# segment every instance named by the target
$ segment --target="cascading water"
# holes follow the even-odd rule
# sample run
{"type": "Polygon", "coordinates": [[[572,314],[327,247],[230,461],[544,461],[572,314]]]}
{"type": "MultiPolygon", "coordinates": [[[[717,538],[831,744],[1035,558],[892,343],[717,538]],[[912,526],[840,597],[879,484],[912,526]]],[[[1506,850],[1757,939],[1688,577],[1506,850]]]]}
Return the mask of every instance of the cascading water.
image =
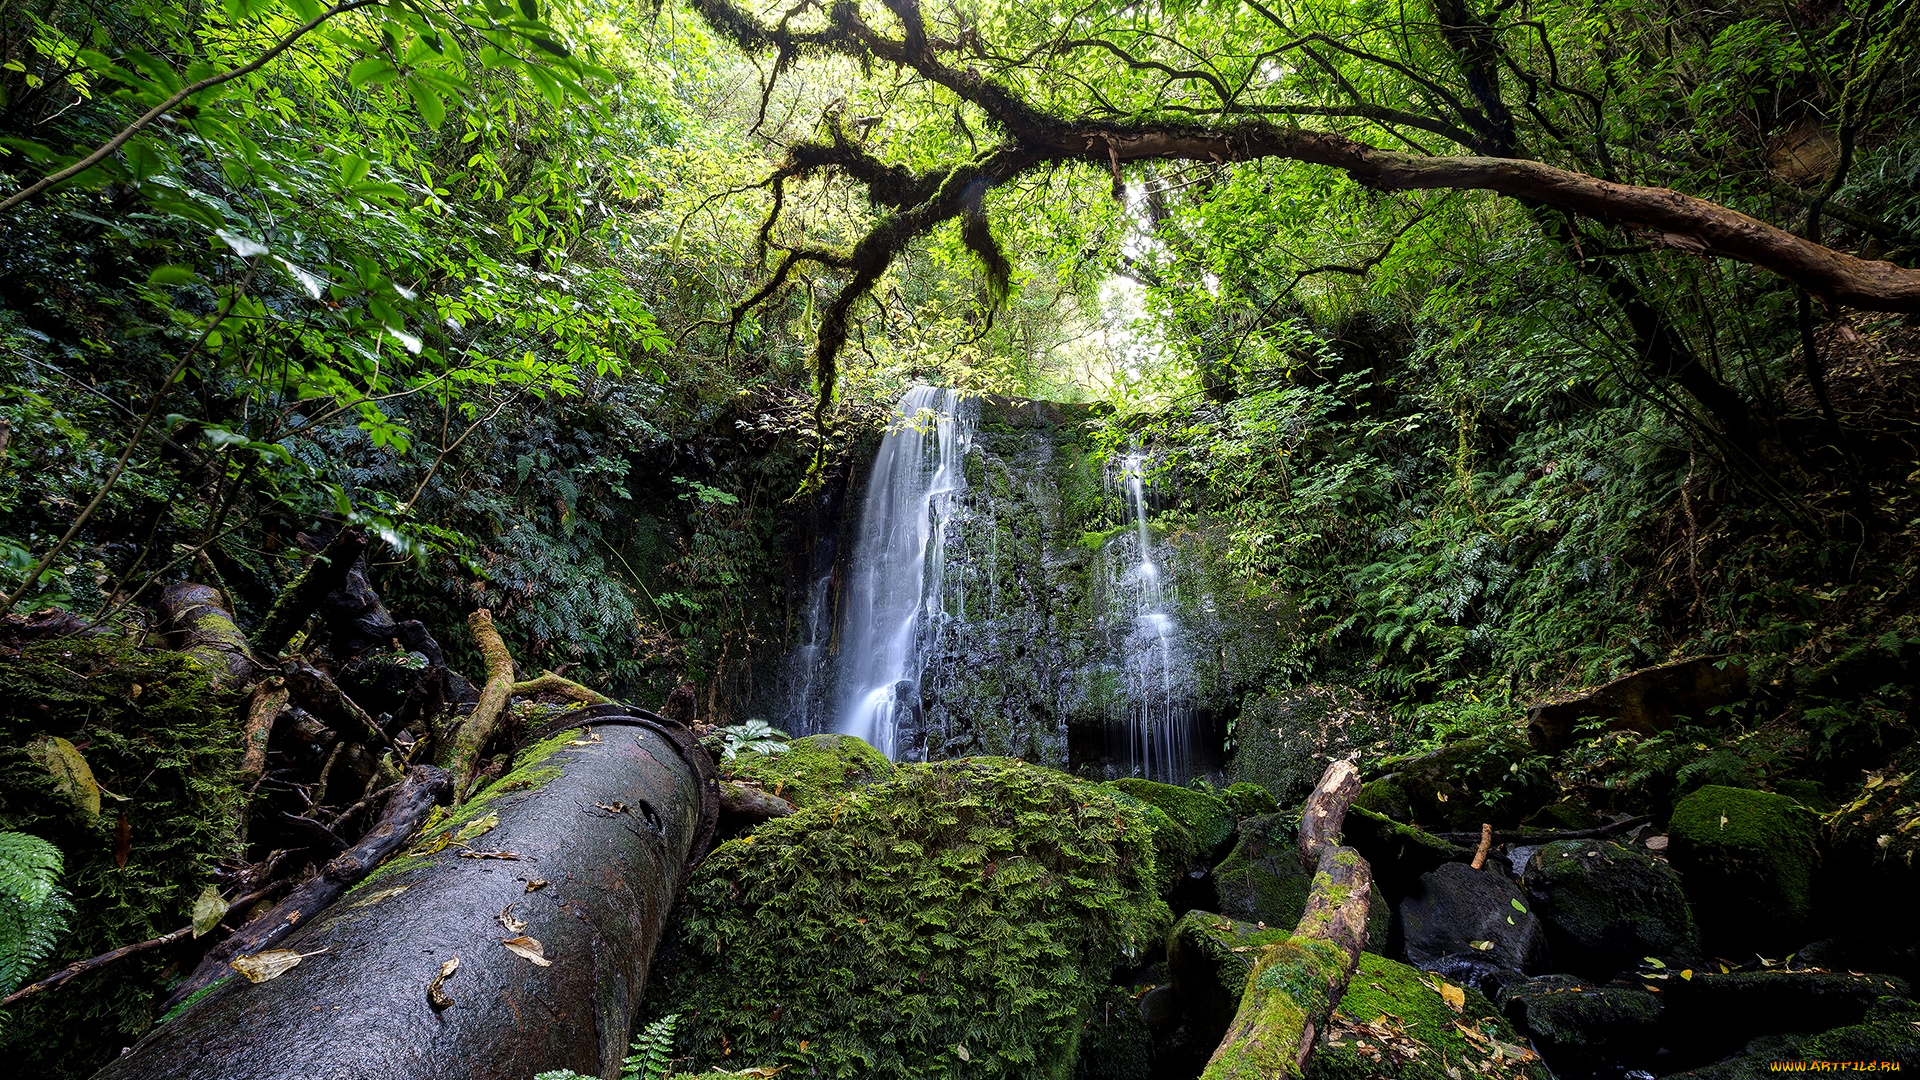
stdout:
{"type": "Polygon", "coordinates": [[[1115,593],[1131,610],[1131,624],[1121,645],[1121,668],[1125,691],[1125,718],[1123,726],[1127,757],[1135,773],[1180,784],[1188,778],[1193,720],[1192,659],[1181,628],[1169,610],[1165,569],[1156,559],[1149,524],[1145,456],[1137,452],[1122,458],[1120,476],[1134,518],[1136,551],[1125,551],[1126,545],[1114,545],[1114,553],[1132,557],[1132,566],[1116,565],[1115,593]]]}
{"type": "Polygon", "coordinates": [[[902,398],[895,423],[882,440],[866,490],[843,605],[845,616],[836,672],[838,732],[862,738],[892,759],[923,754],[919,732],[921,659],[947,619],[944,603],[947,530],[966,485],[962,464],[973,434],[973,407],[954,391],[917,385],[902,398]]]}

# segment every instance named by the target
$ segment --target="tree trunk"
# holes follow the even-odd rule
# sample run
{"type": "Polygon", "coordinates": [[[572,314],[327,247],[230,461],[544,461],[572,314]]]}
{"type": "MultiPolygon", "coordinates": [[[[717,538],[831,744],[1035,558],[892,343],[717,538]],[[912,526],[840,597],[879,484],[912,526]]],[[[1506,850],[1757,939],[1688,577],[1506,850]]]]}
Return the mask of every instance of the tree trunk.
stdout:
{"type": "Polygon", "coordinates": [[[250,654],[247,643],[217,590],[198,583],[179,583],[166,587],[159,600],[158,611],[172,647],[192,657],[206,667],[218,682],[233,687],[244,687],[255,681],[265,670],[250,654]]]}
{"type": "Polygon", "coordinates": [[[1365,946],[1371,875],[1369,864],[1352,849],[1337,845],[1345,813],[1360,787],[1359,773],[1350,761],[1332,763],[1304,808],[1300,828],[1300,850],[1304,863],[1316,871],[1306,908],[1291,937],[1268,947],[1254,965],[1234,1021],[1209,1062],[1202,1080],[1274,1080],[1301,1077],[1318,1035],[1339,1000],[1365,946]]]}
{"type": "Polygon", "coordinates": [[[593,1076],[617,1076],[662,927],[692,859],[710,843],[719,800],[712,761],[685,730],[639,710],[606,706],[581,710],[542,732],[541,750],[459,812],[425,831],[421,840],[324,913],[306,913],[293,933],[274,947],[300,953],[299,964],[268,982],[230,976],[97,1075],[96,1080],[465,1080],[478,1077],[527,1078],[542,1070],[569,1068],[593,1076]]]}

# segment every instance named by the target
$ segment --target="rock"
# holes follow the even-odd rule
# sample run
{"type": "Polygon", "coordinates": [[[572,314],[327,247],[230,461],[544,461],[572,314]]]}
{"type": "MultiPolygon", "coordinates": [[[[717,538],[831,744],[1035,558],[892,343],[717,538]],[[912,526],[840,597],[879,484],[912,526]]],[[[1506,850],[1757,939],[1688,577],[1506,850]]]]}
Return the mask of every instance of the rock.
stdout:
{"type": "Polygon", "coordinates": [[[1509,828],[1551,801],[1559,792],[1550,773],[1539,767],[1517,767],[1530,754],[1524,745],[1471,738],[1458,740],[1424,754],[1385,759],[1379,767],[1392,770],[1365,786],[1354,804],[1433,831],[1477,831],[1483,823],[1509,828]]]}
{"type": "MultiPolygon", "coordinates": [[[[1244,819],[1239,826],[1238,838],[1230,854],[1213,871],[1212,878],[1217,897],[1217,911],[1233,919],[1286,929],[1294,927],[1302,915],[1311,885],[1311,876],[1300,862],[1293,821],[1280,815],[1265,815],[1244,819]]],[[[1368,924],[1368,951],[1383,952],[1387,942],[1391,911],[1378,886],[1372,888],[1368,924]]]]}
{"type": "Polygon", "coordinates": [[[1386,750],[1393,731],[1390,716],[1358,691],[1345,687],[1312,686],[1296,689],[1271,689],[1248,698],[1235,724],[1236,749],[1228,773],[1234,781],[1256,784],[1270,792],[1279,807],[1295,807],[1306,799],[1330,762],[1348,756],[1363,766],[1386,750]]]}
{"type": "Polygon", "coordinates": [[[1230,785],[1220,793],[1237,817],[1244,818],[1258,815],[1275,813],[1279,807],[1274,797],[1264,788],[1253,783],[1238,782],[1230,785]]]}
{"type": "Polygon", "coordinates": [[[1678,1075],[1674,1080],[1772,1080],[1780,1074],[1777,1062],[1908,1062],[1920,1059],[1920,1006],[1888,996],[1869,1007],[1861,1022],[1814,1034],[1777,1034],[1752,1040],[1742,1055],[1678,1075]]]}
{"type": "Polygon", "coordinates": [[[1813,911],[1812,884],[1817,858],[1814,815],[1785,796],[1708,784],[1676,803],[1669,825],[1669,859],[1681,875],[1707,950],[1730,955],[1747,951],[1780,954],[1801,943],[1797,938],[1813,911]]]}
{"type": "Polygon", "coordinates": [[[836,800],[854,790],[892,778],[895,766],[876,749],[855,736],[820,734],[793,739],[782,752],[771,753],[743,750],[720,768],[726,778],[752,782],[764,791],[803,809],[836,800]]]}
{"type": "Polygon", "coordinates": [[[1159,897],[1168,898],[1194,875],[1207,872],[1199,847],[1191,833],[1158,807],[1116,789],[1111,789],[1116,801],[1141,813],[1151,833],[1155,854],[1154,886],[1159,897]]]}
{"type": "Polygon", "coordinates": [[[1144,1023],[1153,1031],[1169,1030],[1179,1022],[1181,1015],[1178,999],[1171,985],[1161,985],[1155,987],[1141,997],[1138,1009],[1144,1023]]]}
{"type": "Polygon", "coordinates": [[[1525,1047],[1523,1039],[1480,992],[1463,987],[1463,1005],[1457,1010],[1444,999],[1430,976],[1382,957],[1366,953],[1361,960],[1325,1032],[1319,1037],[1305,1074],[1306,1080],[1450,1080],[1466,1072],[1478,1077],[1547,1079],[1546,1070],[1525,1047]]]}
{"type": "Polygon", "coordinates": [[[1651,733],[1670,729],[1679,715],[1701,724],[1711,723],[1711,708],[1737,700],[1747,692],[1747,669],[1720,657],[1695,657],[1634,671],[1578,696],[1534,705],[1528,712],[1528,735],[1535,748],[1555,752],[1574,743],[1580,723],[1597,719],[1605,720],[1609,729],[1651,733]]]}
{"type": "Polygon", "coordinates": [[[1233,835],[1235,815],[1225,800],[1208,792],[1135,778],[1110,781],[1110,787],[1158,808],[1186,829],[1197,843],[1203,855],[1210,855],[1218,851],[1233,835]]]}
{"type": "Polygon", "coordinates": [[[1449,862],[1467,859],[1473,853],[1467,849],[1442,840],[1414,827],[1405,825],[1371,809],[1359,807],[1357,803],[1350,808],[1344,824],[1344,840],[1370,862],[1377,885],[1391,897],[1402,897],[1417,884],[1419,877],[1449,862]]]}
{"type": "Polygon", "coordinates": [[[1812,1033],[1864,1022],[1875,1003],[1884,997],[1909,997],[1909,984],[1892,976],[1821,971],[1744,971],[1729,973],[1695,972],[1690,979],[1670,978],[1664,983],[1671,1047],[1682,1066],[1703,1064],[1738,1050],[1756,1037],[1798,1033],[1812,1033]]]}
{"type": "Polygon", "coordinates": [[[1500,1002],[1505,1016],[1529,1035],[1548,1066],[1557,1076],[1566,1077],[1651,1068],[1661,1045],[1662,1004],[1656,995],[1641,989],[1591,986],[1570,975],[1554,974],[1519,983],[1506,990],[1500,1002]]]}
{"type": "Polygon", "coordinates": [[[1570,840],[1543,845],[1528,860],[1522,884],[1535,913],[1543,920],[1555,962],[1561,969],[1603,980],[1636,964],[1642,957],[1698,956],[1699,937],[1678,876],[1668,864],[1613,842],[1570,840]]]}
{"type": "Polygon", "coordinates": [[[1196,1044],[1204,1044],[1209,1052],[1222,1040],[1236,1012],[1254,962],[1265,946],[1290,936],[1293,925],[1259,930],[1256,925],[1201,911],[1190,911],[1177,921],[1167,937],[1167,959],[1172,986],[1196,1044]]]}
{"type": "Polygon", "coordinates": [[[1541,924],[1529,908],[1516,885],[1495,871],[1473,869],[1465,863],[1448,863],[1423,876],[1398,907],[1408,963],[1424,969],[1450,955],[1477,954],[1494,966],[1530,974],[1546,969],[1547,943],[1541,924]]]}
{"type": "Polygon", "coordinates": [[[1522,824],[1527,828],[1580,830],[1593,829],[1601,825],[1601,819],[1585,803],[1569,799],[1548,805],[1528,817],[1522,824]]]}

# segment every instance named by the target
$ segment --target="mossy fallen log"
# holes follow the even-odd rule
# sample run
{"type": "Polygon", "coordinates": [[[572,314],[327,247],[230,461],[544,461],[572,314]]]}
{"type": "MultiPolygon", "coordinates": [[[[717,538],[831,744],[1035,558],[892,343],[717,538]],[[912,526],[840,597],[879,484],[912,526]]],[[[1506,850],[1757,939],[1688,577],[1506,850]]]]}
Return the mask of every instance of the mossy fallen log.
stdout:
{"type": "Polygon", "coordinates": [[[617,1075],[660,933],[690,863],[710,842],[719,802],[712,762],[685,730],[649,714],[612,705],[575,711],[518,754],[517,767],[455,810],[437,814],[407,848],[260,958],[237,957],[236,966],[255,970],[300,958],[276,975],[253,984],[236,972],[193,999],[97,1076],[97,1080],[383,1080],[531,1076],[542,1070],[570,1068],[587,1075],[617,1075]]]}

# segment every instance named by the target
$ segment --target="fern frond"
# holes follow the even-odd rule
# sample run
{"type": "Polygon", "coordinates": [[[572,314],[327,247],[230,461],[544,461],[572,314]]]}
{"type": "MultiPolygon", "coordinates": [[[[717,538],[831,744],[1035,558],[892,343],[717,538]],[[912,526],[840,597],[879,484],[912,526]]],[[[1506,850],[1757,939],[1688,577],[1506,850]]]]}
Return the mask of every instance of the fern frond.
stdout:
{"type": "Polygon", "coordinates": [[[59,849],[39,838],[16,832],[0,832],[0,994],[7,994],[24,982],[51,952],[66,929],[73,907],[56,883],[64,864],[59,849]]]}
{"type": "Polygon", "coordinates": [[[635,1037],[631,1045],[631,1055],[626,1059],[621,1080],[663,1080],[672,1070],[675,1027],[679,1019],[678,1014],[670,1014],[649,1025],[635,1037]]]}

